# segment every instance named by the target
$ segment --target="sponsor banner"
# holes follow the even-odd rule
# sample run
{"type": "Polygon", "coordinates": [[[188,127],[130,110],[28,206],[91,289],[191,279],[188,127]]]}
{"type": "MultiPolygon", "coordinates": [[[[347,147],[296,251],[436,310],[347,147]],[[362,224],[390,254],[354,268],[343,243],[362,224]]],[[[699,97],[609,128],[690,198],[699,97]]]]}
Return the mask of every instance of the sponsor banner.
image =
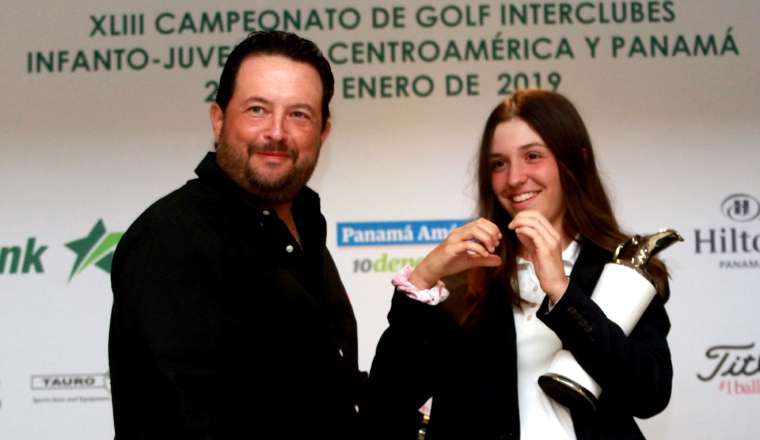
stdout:
{"type": "MultiPolygon", "coordinates": [[[[395,252],[384,252],[378,256],[364,255],[351,261],[350,273],[356,274],[379,273],[385,273],[394,274],[407,265],[413,268],[424,258],[424,254],[420,253],[415,254],[407,252],[397,251],[395,252]]],[[[345,273],[349,271],[342,270],[341,273],[345,273]]]]}
{"type": "Polygon", "coordinates": [[[43,253],[47,250],[48,245],[38,245],[36,237],[29,237],[26,241],[26,245],[4,246],[0,249],[0,275],[5,274],[12,275],[19,274],[30,274],[28,273],[39,274],[44,273],[44,269],[41,258],[43,253]]]}
{"type": "Polygon", "coordinates": [[[710,227],[694,229],[694,254],[713,257],[719,270],[735,270],[760,269],[760,201],[752,195],[745,193],[736,193],[725,197],[719,207],[726,221],[710,227]]]}
{"type": "Polygon", "coordinates": [[[726,395],[733,396],[760,395],[760,350],[756,349],[756,343],[751,343],[740,345],[718,345],[710,347],[705,352],[706,361],[703,372],[696,374],[699,381],[716,386],[715,390],[726,395]]]}
{"type": "Polygon", "coordinates": [[[68,374],[46,375],[33,375],[31,378],[31,390],[36,391],[64,390],[81,389],[105,389],[110,391],[109,373],[101,374],[68,374]]]}
{"type": "Polygon", "coordinates": [[[76,275],[80,273],[89,266],[93,265],[110,274],[113,255],[116,246],[123,235],[123,232],[117,232],[107,233],[102,219],[99,219],[87,236],[67,243],[65,246],[75,253],[77,257],[69,277],[69,281],[76,275]]]}
{"type": "Polygon", "coordinates": [[[734,221],[743,223],[750,222],[759,218],[760,216],[760,201],[756,198],[747,194],[732,194],[725,199],[721,204],[721,210],[727,217],[734,221]]]}
{"type": "MultiPolygon", "coordinates": [[[[63,245],[75,254],[76,258],[68,278],[68,283],[75,276],[81,273],[90,266],[97,267],[106,273],[110,274],[113,255],[115,248],[124,232],[107,232],[103,220],[100,218],[85,237],[79,238],[68,242],[63,245]]],[[[6,245],[0,246],[0,275],[37,274],[42,274],[46,272],[43,258],[51,245],[40,243],[37,237],[33,236],[26,239],[25,245],[6,245]]],[[[55,260],[55,263],[60,263],[60,260],[55,260]]]]}
{"type": "Polygon", "coordinates": [[[368,246],[417,245],[437,244],[447,237],[453,230],[471,221],[466,219],[456,220],[439,220],[372,222],[337,223],[338,239],[337,247],[368,246]]]}
{"type": "Polygon", "coordinates": [[[33,374],[30,379],[33,405],[56,404],[107,403],[110,408],[111,396],[111,382],[110,373],[80,373],[58,374],[33,374]]]}
{"type": "Polygon", "coordinates": [[[106,364],[111,295],[108,275],[114,248],[124,230],[150,204],[194,177],[193,169],[214,143],[207,113],[215,95],[221,70],[234,45],[252,30],[273,29],[294,31],[317,42],[330,62],[336,79],[331,132],[309,185],[319,193],[329,228],[328,245],[352,301],[358,325],[360,367],[369,369],[390,308],[392,273],[405,264],[414,267],[437,243],[476,211],[475,156],[487,115],[499,101],[526,87],[542,87],[563,93],[576,104],[589,129],[597,159],[621,224],[631,233],[647,233],[662,227],[676,228],[687,241],[663,254],[673,277],[667,309],[673,325],[669,337],[675,370],[672,399],[664,413],[638,422],[646,438],[709,438],[756,439],[760,426],[756,413],[760,324],[756,316],[760,279],[760,147],[760,79],[760,2],[699,0],[651,1],[474,2],[409,0],[394,6],[378,0],[213,1],[189,3],[136,0],[132,2],[26,0],[0,15],[4,104],[0,109],[0,188],[0,375],[0,439],[113,438],[106,373],[90,374],[106,364]],[[46,405],[42,403],[88,402],[97,398],[98,405],[46,405]]]}
{"type": "Polygon", "coordinates": [[[30,377],[33,404],[56,404],[105,403],[110,404],[111,400],[110,391],[110,373],[104,373],[45,374],[34,375],[30,377]]]}

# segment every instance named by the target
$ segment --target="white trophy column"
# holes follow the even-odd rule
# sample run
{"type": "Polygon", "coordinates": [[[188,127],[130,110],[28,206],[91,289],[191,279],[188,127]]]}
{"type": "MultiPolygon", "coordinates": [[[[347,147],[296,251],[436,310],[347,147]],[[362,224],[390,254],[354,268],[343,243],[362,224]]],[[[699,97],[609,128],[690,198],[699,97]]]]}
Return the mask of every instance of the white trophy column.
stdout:
{"type": "MultiPolygon", "coordinates": [[[[646,278],[631,268],[620,264],[608,263],[604,269],[592,296],[592,300],[597,303],[609,319],[619,325],[626,335],[629,335],[655,295],[656,289],[646,278]]],[[[581,367],[570,352],[562,349],[556,356],[548,372],[570,379],[583,387],[598,399],[602,391],[600,386],[581,367]]]]}

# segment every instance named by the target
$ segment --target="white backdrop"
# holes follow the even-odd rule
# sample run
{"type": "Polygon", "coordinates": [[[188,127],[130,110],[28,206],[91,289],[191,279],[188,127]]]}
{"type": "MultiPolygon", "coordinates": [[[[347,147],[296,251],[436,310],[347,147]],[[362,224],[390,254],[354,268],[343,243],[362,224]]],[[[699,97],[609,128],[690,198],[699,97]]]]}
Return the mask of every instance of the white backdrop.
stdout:
{"type": "Polygon", "coordinates": [[[107,267],[113,242],[150,203],[193,177],[193,169],[213,143],[206,100],[221,72],[218,59],[251,29],[273,26],[301,13],[301,23],[290,20],[287,28],[315,41],[331,58],[337,81],[332,132],[310,185],[320,192],[329,226],[328,245],[338,265],[358,318],[361,367],[368,370],[390,303],[389,266],[397,259],[420,259],[430,248],[430,244],[351,246],[339,243],[338,223],[394,222],[432,225],[434,221],[471,218],[473,212],[472,161],[485,117],[506,93],[525,85],[556,88],[576,103],[588,126],[621,223],[631,232],[648,233],[665,226],[679,230],[687,240],[663,254],[673,273],[672,298],[667,306],[673,325],[670,340],[676,374],[671,404],[662,415],[639,423],[649,438],[755,439],[760,425],[756,415],[760,396],[760,325],[756,318],[760,276],[760,145],[759,2],[752,0],[724,2],[703,0],[535,3],[523,2],[412,1],[390,5],[378,0],[266,1],[151,2],[2,0],[0,59],[2,70],[0,122],[0,432],[2,439],[108,438],[113,436],[107,375],[107,339],[111,297],[107,267]],[[470,91],[447,90],[447,74],[470,79],[470,91]],[[510,10],[524,11],[524,21],[510,21],[510,10]],[[376,80],[374,95],[359,85],[376,80]],[[407,80],[407,97],[395,86],[407,80]],[[375,52],[384,46],[384,60],[375,52]]]}

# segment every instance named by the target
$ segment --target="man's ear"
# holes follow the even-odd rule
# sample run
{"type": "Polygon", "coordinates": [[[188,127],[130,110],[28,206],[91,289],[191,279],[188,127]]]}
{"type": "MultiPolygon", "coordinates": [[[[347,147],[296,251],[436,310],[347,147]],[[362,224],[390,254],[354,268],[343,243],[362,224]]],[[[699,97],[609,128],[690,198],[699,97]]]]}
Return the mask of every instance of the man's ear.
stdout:
{"type": "Polygon", "coordinates": [[[329,120],[325,125],[325,127],[321,134],[321,144],[324,144],[328,137],[330,133],[331,129],[331,123],[329,120]]]}
{"type": "Polygon", "coordinates": [[[222,130],[224,118],[224,113],[220,106],[214,101],[210,109],[210,119],[215,138],[215,144],[218,143],[220,135],[222,130]]]}

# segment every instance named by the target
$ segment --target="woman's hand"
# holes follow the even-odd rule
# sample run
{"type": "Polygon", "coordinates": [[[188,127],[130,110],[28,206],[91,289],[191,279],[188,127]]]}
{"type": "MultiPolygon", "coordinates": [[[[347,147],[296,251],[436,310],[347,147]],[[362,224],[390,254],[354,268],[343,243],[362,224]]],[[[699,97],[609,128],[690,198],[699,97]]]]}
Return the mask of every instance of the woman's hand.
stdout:
{"type": "Polygon", "coordinates": [[[441,277],[459,272],[473,267],[484,266],[492,267],[501,265],[501,257],[493,254],[503,235],[494,223],[482,218],[478,219],[452,231],[450,235],[426,256],[415,268],[409,279],[410,283],[421,290],[428,289],[435,285],[441,277]]]}
{"type": "Polygon", "coordinates": [[[533,263],[541,288],[549,297],[552,303],[557,303],[566,290],[569,282],[565,274],[564,265],[562,258],[563,244],[562,236],[550,223],[543,214],[537,211],[527,210],[517,213],[508,226],[509,229],[514,230],[522,246],[527,253],[526,257],[533,263]]]}

